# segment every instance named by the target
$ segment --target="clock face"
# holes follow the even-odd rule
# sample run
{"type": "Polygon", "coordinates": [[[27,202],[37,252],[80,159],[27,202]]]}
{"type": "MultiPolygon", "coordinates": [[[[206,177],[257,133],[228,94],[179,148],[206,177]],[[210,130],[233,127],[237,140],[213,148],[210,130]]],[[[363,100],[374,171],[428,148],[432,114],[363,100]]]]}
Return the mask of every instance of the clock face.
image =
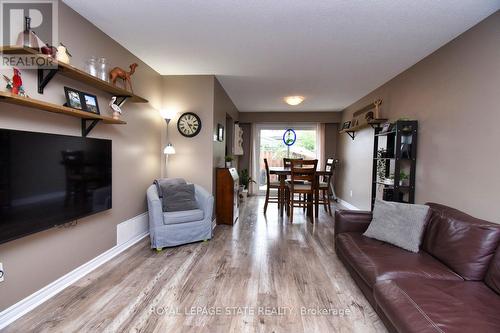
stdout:
{"type": "Polygon", "coordinates": [[[193,137],[197,135],[200,131],[202,126],[200,118],[196,114],[191,112],[188,112],[181,115],[177,123],[178,130],[183,136],[188,137],[193,137]]]}

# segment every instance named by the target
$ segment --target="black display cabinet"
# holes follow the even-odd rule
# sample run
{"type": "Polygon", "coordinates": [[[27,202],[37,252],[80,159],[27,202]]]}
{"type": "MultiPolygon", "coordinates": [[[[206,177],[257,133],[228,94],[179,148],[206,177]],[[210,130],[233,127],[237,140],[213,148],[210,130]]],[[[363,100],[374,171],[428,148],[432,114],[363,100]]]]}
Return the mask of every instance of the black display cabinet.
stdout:
{"type": "Polygon", "coordinates": [[[376,198],[382,199],[388,201],[411,203],[415,203],[415,182],[416,172],[417,150],[418,121],[413,121],[399,120],[394,123],[388,124],[375,129],[374,145],[372,185],[372,209],[376,198]]]}

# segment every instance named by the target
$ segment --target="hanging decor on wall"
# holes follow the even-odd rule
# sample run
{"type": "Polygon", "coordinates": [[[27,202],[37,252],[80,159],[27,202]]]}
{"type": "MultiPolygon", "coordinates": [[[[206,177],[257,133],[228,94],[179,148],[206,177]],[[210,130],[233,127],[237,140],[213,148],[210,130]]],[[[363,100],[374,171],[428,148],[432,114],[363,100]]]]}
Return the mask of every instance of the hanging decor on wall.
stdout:
{"type": "Polygon", "coordinates": [[[200,132],[202,127],[202,123],[200,117],[196,114],[192,112],[187,112],[182,114],[179,118],[177,122],[177,128],[180,134],[186,137],[194,137],[200,132]]]}
{"type": "Polygon", "coordinates": [[[243,131],[239,124],[235,123],[234,126],[234,130],[233,149],[233,154],[236,155],[242,155],[244,154],[243,147],[243,131]]]}
{"type": "Polygon", "coordinates": [[[286,129],[283,135],[283,141],[286,146],[292,146],[296,141],[297,137],[295,132],[293,129],[289,128],[290,129],[286,129]]]}

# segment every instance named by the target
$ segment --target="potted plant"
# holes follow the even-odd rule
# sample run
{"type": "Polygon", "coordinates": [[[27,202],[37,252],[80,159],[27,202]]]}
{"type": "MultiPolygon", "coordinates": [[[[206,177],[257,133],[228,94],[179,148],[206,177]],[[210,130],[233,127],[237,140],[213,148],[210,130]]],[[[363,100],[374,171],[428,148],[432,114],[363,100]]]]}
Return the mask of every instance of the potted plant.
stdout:
{"type": "Polygon", "coordinates": [[[408,186],[409,182],[409,175],[404,172],[405,171],[400,171],[400,186],[408,186]]]}
{"type": "Polygon", "coordinates": [[[233,161],[233,157],[228,155],[229,156],[225,156],[225,160],[226,166],[227,168],[231,168],[231,162],[233,161]]]}
{"type": "Polygon", "coordinates": [[[248,195],[248,188],[250,183],[256,183],[249,174],[248,169],[244,169],[240,171],[240,183],[243,188],[241,192],[243,199],[247,197],[248,195]]]}
{"type": "Polygon", "coordinates": [[[392,172],[388,177],[383,180],[383,183],[386,185],[392,185],[390,186],[394,185],[394,175],[392,172]]]}

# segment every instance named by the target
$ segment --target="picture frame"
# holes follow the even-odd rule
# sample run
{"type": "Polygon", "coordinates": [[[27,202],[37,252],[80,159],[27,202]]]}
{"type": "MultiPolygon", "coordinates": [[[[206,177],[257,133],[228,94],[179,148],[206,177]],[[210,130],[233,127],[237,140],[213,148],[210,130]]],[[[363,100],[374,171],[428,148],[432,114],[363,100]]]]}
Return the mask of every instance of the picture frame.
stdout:
{"type": "Polygon", "coordinates": [[[91,94],[82,92],[81,94],[82,98],[81,98],[84,104],[84,111],[89,112],[100,115],[100,112],[98,104],[98,100],[96,96],[91,94]]]}
{"type": "Polygon", "coordinates": [[[84,104],[82,100],[81,92],[75,89],[68,87],[65,86],[64,88],[66,100],[65,106],[75,109],[84,111],[84,104]]]}
{"type": "Polygon", "coordinates": [[[390,130],[391,124],[390,122],[387,122],[382,125],[381,133],[386,133],[390,130]]]}
{"type": "Polygon", "coordinates": [[[342,126],[341,130],[349,129],[351,125],[351,121],[345,121],[342,126]]]}
{"type": "Polygon", "coordinates": [[[83,111],[100,115],[100,112],[97,98],[95,95],[80,91],[76,89],[64,86],[66,101],[65,106],[75,109],[83,111]]]}
{"type": "Polygon", "coordinates": [[[217,124],[217,141],[222,142],[224,139],[224,126],[220,125],[222,124],[217,124]]]}

